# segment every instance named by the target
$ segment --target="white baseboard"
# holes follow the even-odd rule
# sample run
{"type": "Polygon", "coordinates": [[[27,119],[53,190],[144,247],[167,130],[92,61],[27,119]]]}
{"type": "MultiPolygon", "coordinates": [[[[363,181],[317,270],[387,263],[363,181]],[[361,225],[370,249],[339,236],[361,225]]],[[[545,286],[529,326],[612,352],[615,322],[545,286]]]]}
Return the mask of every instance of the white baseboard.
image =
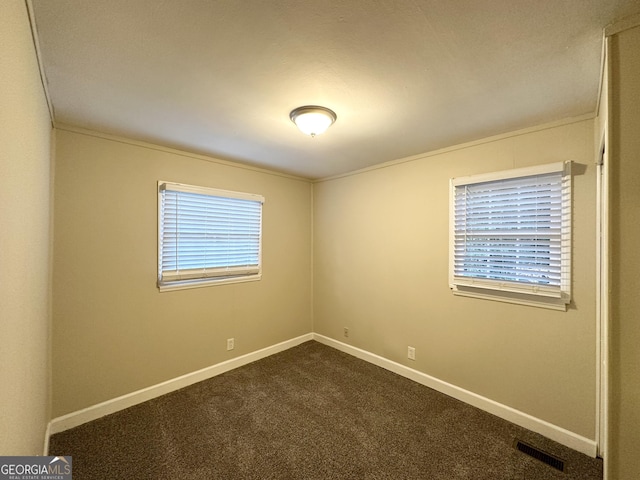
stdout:
{"type": "Polygon", "coordinates": [[[54,419],[49,424],[45,441],[45,452],[48,451],[49,436],[130,407],[207,379],[288,349],[313,339],[313,334],[309,333],[248,354],[243,355],[161,383],[112,399],[54,419]]]}
{"type": "Polygon", "coordinates": [[[293,347],[310,340],[314,340],[378,366],[483,410],[592,457],[596,457],[597,447],[595,440],[588,439],[568,430],[487,398],[372,353],[316,333],[309,333],[251,353],[145,388],[54,419],[48,424],[43,453],[48,456],[49,436],[130,407],[218,375],[293,347]]]}
{"type": "Polygon", "coordinates": [[[45,432],[44,444],[43,451],[43,456],[48,456],[49,446],[49,441],[51,433],[51,422],[48,422],[47,425],[45,432]]]}
{"type": "Polygon", "coordinates": [[[595,440],[588,439],[568,430],[510,407],[418,371],[380,356],[322,335],[314,333],[312,338],[321,343],[393,372],[421,384],[504,419],[529,430],[540,434],[561,444],[592,457],[596,457],[597,447],[595,440]]]}

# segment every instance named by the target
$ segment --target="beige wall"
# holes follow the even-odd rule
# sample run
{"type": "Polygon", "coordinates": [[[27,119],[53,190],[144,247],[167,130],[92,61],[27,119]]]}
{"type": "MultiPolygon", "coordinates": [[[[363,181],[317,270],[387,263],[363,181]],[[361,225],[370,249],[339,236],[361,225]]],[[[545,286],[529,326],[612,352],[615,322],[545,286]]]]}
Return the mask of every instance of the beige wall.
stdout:
{"type": "Polygon", "coordinates": [[[311,309],[311,184],[307,181],[214,161],[192,155],[57,129],[53,310],[54,416],[59,416],[310,332],[312,328],[311,309]],[[263,220],[263,276],[261,281],[159,293],[157,286],[157,180],[170,181],[260,194],[265,197],[263,220]],[[226,338],[235,337],[235,350],[226,352],[226,338]]]}
{"type": "Polygon", "coordinates": [[[51,162],[50,151],[51,123],[41,82],[24,0],[7,0],[0,3],[0,48],[2,59],[0,70],[0,346],[0,455],[35,455],[43,453],[44,434],[49,417],[49,341],[50,297],[49,293],[50,267],[50,194],[51,162]]]}
{"type": "Polygon", "coordinates": [[[596,363],[595,356],[595,210],[594,121],[588,120],[457,149],[340,178],[314,184],[314,331],[382,356],[594,440],[595,434],[596,363]],[[567,312],[453,296],[448,287],[449,178],[572,159],[587,170],[574,176],[573,304],[567,312]],[[407,345],[416,347],[416,361],[407,360],[407,345]],[[349,327],[349,339],[343,338],[343,327],[349,327]]]}
{"type": "Polygon", "coordinates": [[[628,480],[640,478],[640,260],[640,32],[640,25],[611,37],[611,76],[610,80],[611,96],[611,121],[610,128],[611,150],[611,199],[610,212],[611,272],[610,297],[611,313],[610,378],[611,382],[610,401],[610,456],[607,469],[611,480],[628,480]]]}

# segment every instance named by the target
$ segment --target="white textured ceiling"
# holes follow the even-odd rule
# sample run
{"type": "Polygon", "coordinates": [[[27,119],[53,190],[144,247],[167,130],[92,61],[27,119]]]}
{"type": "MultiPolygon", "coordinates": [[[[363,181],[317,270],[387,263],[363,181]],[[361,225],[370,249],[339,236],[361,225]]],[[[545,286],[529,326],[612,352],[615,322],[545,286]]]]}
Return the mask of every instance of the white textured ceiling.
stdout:
{"type": "Polygon", "coordinates": [[[603,26],[640,10],[639,0],[74,0],[32,0],[41,57],[57,122],[265,167],[312,178],[328,176],[520,128],[594,112],[598,93],[603,26]],[[339,119],[324,135],[313,138],[302,135],[288,119],[292,108],[315,103],[334,109],[339,119]]]}

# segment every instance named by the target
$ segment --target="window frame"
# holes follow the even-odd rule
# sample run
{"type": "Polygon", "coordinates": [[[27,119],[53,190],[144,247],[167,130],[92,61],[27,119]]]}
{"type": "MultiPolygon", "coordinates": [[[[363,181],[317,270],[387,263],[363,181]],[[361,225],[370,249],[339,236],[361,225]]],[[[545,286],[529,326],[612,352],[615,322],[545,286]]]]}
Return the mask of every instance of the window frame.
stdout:
{"type": "Polygon", "coordinates": [[[160,292],[228,284],[257,281],[262,279],[262,252],[263,230],[263,207],[265,200],[262,195],[220,189],[209,187],[198,186],[159,180],[157,184],[157,285],[160,292]],[[210,276],[204,275],[197,278],[163,280],[162,259],[163,248],[162,229],[163,225],[162,196],[164,190],[176,191],[186,193],[193,193],[221,198],[247,200],[260,203],[260,210],[257,272],[245,273],[233,273],[226,276],[222,275],[210,276]]]}
{"type": "Polygon", "coordinates": [[[455,295],[486,299],[566,311],[567,305],[571,300],[572,268],[571,264],[572,222],[572,187],[571,162],[567,161],[509,170],[454,178],[450,179],[449,224],[449,287],[455,295]],[[561,278],[559,287],[546,288],[532,282],[520,282],[472,277],[455,276],[455,216],[456,212],[455,197],[456,187],[484,183],[538,176],[559,173],[561,177],[561,218],[560,255],[561,278]]]}

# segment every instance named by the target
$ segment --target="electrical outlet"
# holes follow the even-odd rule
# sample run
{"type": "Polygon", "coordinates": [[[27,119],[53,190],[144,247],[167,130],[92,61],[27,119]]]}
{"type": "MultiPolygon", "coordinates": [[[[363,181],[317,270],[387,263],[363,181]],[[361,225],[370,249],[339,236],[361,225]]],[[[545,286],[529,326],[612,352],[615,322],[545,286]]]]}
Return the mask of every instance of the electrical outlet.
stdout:
{"type": "Polygon", "coordinates": [[[344,327],[343,331],[344,335],[344,337],[348,338],[349,336],[349,331],[348,327],[344,327]]]}
{"type": "Polygon", "coordinates": [[[407,355],[408,359],[413,360],[415,360],[415,348],[410,346],[408,346],[407,355]]]}
{"type": "Polygon", "coordinates": [[[235,345],[234,344],[234,338],[230,338],[228,339],[227,340],[227,350],[233,350],[235,345]]]}

